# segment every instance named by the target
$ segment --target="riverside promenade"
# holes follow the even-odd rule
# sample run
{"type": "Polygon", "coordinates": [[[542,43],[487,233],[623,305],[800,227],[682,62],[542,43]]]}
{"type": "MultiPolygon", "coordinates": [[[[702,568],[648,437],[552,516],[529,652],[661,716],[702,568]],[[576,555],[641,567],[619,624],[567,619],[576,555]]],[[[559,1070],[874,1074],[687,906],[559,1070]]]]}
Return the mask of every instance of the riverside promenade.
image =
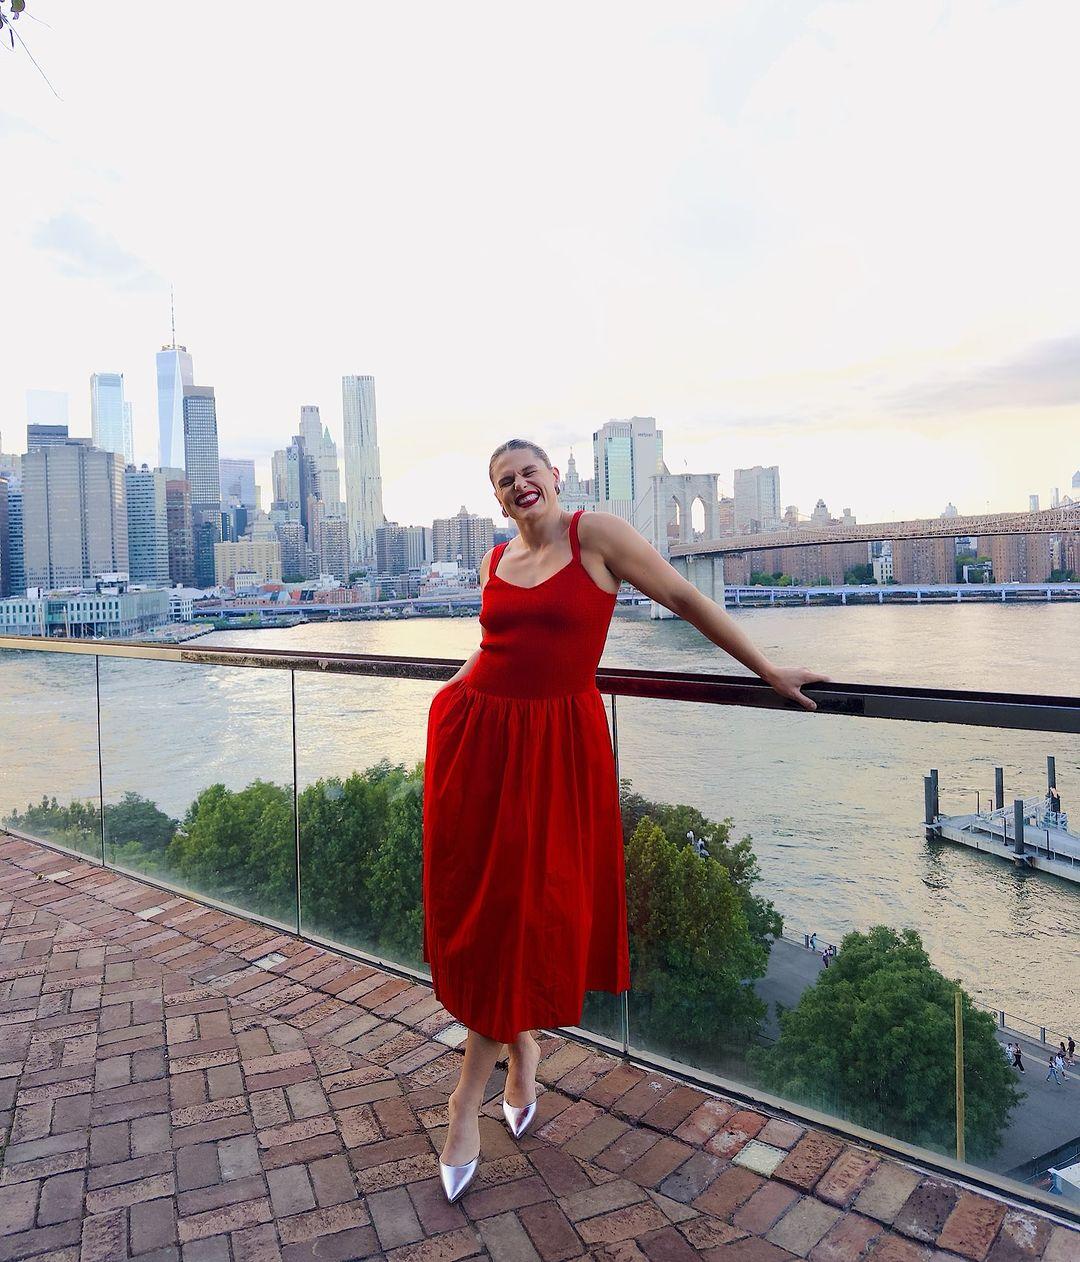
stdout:
{"type": "MultiPolygon", "coordinates": [[[[1080,1073],[1070,1073],[1065,1086],[1046,1081],[1048,1057],[1052,1049],[1010,1031],[998,1029],[998,1038],[1002,1048],[1008,1042],[1020,1042],[1027,1073],[1015,1075],[1018,1085],[1028,1095],[1012,1112],[1010,1125],[999,1152],[985,1163],[987,1168],[1003,1173],[1064,1144],[1080,1140],[1080,1073]]],[[[814,984],[824,969],[819,955],[787,939],[781,939],[773,943],[767,975],[754,986],[757,994],[770,1005],[765,1029],[770,1038],[778,1038],[780,1034],[775,1005],[778,1001],[784,1008],[795,1008],[805,989],[814,984]]]]}
{"type": "Polygon", "coordinates": [[[1080,1232],[1059,1215],[1008,1200],[962,1176],[946,1177],[778,1112],[751,1106],[544,1032],[537,1122],[516,1142],[500,1119],[501,1068],[490,1079],[481,1118],[482,1160],[473,1188],[448,1206],[438,1180],[437,1156],[445,1133],[447,1098],[460,1070],[462,1029],[423,985],[54,850],[0,834],[0,1125],[6,1138],[0,1173],[0,1260],[187,1262],[448,1262],[469,1257],[504,1262],[694,1262],[1063,1262],[1080,1259],[1080,1232]]]}

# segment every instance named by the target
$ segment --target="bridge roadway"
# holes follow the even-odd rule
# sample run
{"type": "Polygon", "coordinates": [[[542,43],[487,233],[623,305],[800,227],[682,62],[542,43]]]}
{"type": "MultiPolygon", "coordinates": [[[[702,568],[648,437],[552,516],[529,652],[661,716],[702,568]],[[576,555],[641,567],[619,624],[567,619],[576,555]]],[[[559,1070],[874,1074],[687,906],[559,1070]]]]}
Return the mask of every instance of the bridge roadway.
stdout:
{"type": "Polygon", "coordinates": [[[1034,512],[975,515],[860,524],[848,527],[822,526],[734,535],[705,540],[672,542],[668,548],[669,557],[719,557],[780,548],[927,538],[1025,534],[1032,533],[1068,533],[1080,531],[1080,504],[1034,512]]]}
{"type": "Polygon", "coordinates": [[[725,584],[725,604],[737,606],[742,604],[811,603],[811,596],[840,598],[840,603],[846,605],[850,599],[857,603],[866,603],[874,598],[880,603],[901,601],[915,603],[971,603],[1004,602],[1009,598],[1016,600],[1080,600],[1080,583],[1014,583],[997,584],[859,584],[802,586],[793,584],[782,586],[725,584]]]}

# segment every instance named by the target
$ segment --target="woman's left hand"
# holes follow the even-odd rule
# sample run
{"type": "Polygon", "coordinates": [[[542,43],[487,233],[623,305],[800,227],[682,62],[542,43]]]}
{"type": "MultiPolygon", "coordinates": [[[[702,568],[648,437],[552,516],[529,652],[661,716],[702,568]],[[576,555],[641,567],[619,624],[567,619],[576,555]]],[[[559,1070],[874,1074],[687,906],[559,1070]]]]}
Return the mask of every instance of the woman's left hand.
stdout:
{"type": "Polygon", "coordinates": [[[774,667],[765,678],[772,688],[783,697],[796,701],[804,708],[812,711],[817,709],[816,703],[799,690],[806,684],[822,682],[832,682],[831,678],[803,667],[774,667]]]}

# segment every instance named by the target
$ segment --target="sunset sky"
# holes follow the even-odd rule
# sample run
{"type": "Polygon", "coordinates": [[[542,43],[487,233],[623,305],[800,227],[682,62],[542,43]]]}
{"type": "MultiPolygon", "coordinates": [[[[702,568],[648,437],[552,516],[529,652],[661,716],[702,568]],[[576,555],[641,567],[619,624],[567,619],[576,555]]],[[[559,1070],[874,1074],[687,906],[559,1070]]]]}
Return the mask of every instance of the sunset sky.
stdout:
{"type": "Polygon", "coordinates": [[[638,3],[223,3],[31,0],[17,28],[61,100],[19,47],[0,56],[0,170],[3,174],[0,430],[4,450],[24,450],[26,389],[70,391],[72,433],[89,433],[89,373],[122,370],[135,412],[137,460],[158,463],[154,353],[169,336],[169,284],[175,285],[178,339],[193,353],[197,383],[216,386],[221,455],[254,457],[268,507],[270,453],[297,431],[300,405],[315,402],[340,441],[342,373],[375,374],[386,516],[419,524],[459,510],[498,513],[486,475],[489,452],[509,436],[535,437],[562,467],[570,446],[588,477],[592,431],[609,417],[656,416],[671,471],[717,472],[729,494],[735,466],[780,464],[782,502],[809,514],[818,498],[865,521],[938,514],[950,499],[963,512],[1026,509],[1028,494],[1067,493],[1080,461],[1080,75],[1080,7],[1071,0],[638,3]]]}

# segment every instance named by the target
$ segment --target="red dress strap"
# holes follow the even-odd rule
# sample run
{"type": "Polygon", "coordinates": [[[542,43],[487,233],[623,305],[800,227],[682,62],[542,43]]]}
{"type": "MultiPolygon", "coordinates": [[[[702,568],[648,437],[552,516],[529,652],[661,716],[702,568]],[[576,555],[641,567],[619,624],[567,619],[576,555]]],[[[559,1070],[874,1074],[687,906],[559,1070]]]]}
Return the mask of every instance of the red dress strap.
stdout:
{"type": "Polygon", "coordinates": [[[507,545],[506,541],[495,546],[489,571],[489,579],[494,576],[503,552],[507,545]]]}
{"type": "Polygon", "coordinates": [[[573,560],[580,564],[580,545],[578,535],[578,520],[584,510],[580,509],[573,514],[569,530],[569,535],[572,551],[573,560]]]}

